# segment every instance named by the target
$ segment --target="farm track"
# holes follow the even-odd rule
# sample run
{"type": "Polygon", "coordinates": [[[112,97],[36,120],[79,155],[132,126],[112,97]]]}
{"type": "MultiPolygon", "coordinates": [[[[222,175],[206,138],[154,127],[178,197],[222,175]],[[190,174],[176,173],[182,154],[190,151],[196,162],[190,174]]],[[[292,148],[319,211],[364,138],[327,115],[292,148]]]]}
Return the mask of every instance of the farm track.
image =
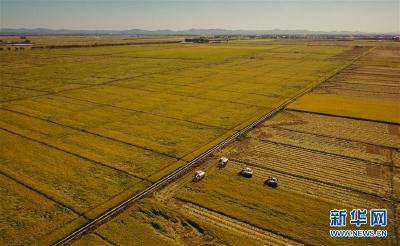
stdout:
{"type": "Polygon", "coordinates": [[[231,232],[241,234],[246,236],[250,238],[264,243],[267,245],[303,245],[301,242],[290,239],[265,230],[241,221],[210,210],[206,208],[196,205],[192,203],[180,200],[175,199],[173,202],[179,203],[181,207],[180,210],[182,213],[190,215],[210,224],[221,228],[231,232]]]}
{"type": "Polygon", "coordinates": [[[209,158],[214,153],[245,134],[276,114],[284,109],[288,105],[300,97],[314,89],[318,85],[328,80],[345,69],[363,56],[374,49],[375,47],[369,49],[353,59],[349,63],[335,71],[329,76],[323,80],[305,89],[292,98],[287,100],[270,112],[256,120],[233,135],[192,160],[185,165],[177,169],[171,173],[165,176],[147,188],[138,193],[134,194],[133,196],[99,216],[55,243],[52,245],[65,245],[90,230],[122,211],[132,203],[139,200],[144,197],[149,195],[163,187],[167,184],[180,177],[203,161],[209,158]]]}

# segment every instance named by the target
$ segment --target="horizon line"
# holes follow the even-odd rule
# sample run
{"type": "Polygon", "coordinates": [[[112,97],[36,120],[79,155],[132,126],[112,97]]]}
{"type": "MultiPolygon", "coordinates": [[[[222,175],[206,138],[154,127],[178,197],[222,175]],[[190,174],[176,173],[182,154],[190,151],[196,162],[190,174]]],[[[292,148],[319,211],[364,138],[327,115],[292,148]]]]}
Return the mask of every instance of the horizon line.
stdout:
{"type": "Polygon", "coordinates": [[[120,32],[136,30],[147,31],[151,32],[164,31],[181,32],[193,30],[211,30],[234,31],[251,31],[255,32],[260,31],[258,32],[267,31],[304,31],[320,33],[346,32],[351,33],[375,34],[400,34],[400,31],[379,32],[373,31],[372,32],[353,30],[334,30],[326,31],[307,29],[282,29],[278,28],[268,29],[235,29],[217,28],[219,27],[211,28],[197,28],[175,29],[146,29],[137,27],[133,28],[125,29],[86,29],[62,28],[64,27],[57,28],[35,27],[29,27],[31,28],[23,27],[0,27],[0,30],[7,29],[22,30],[20,29],[29,30],[43,30],[60,31],[64,30],[71,31],[109,31],[120,32]]]}

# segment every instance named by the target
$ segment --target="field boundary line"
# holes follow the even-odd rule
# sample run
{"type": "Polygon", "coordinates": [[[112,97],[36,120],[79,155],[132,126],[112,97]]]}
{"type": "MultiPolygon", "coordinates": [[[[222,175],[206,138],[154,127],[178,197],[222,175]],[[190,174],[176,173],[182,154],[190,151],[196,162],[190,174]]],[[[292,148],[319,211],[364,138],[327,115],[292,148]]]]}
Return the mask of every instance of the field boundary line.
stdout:
{"type": "Polygon", "coordinates": [[[64,203],[61,201],[57,201],[59,200],[52,197],[52,196],[45,193],[32,187],[24,182],[17,179],[6,173],[2,171],[0,171],[0,174],[13,181],[19,184],[33,192],[38,194],[51,201],[71,211],[77,215],[79,216],[77,218],[81,216],[86,219],[88,220],[89,219],[85,217],[84,213],[80,212],[64,203]]]}
{"type": "Polygon", "coordinates": [[[131,197],[113,208],[107,211],[93,220],[53,244],[54,246],[65,245],[75,239],[118,213],[123,210],[132,203],[139,200],[144,197],[149,195],[163,187],[172,181],[180,177],[191,169],[210,157],[214,153],[234,141],[265,121],[284,109],[288,105],[307,93],[313,90],[317,86],[333,77],[344,69],[353,64],[355,61],[376,47],[373,47],[344,65],[336,69],[324,79],[316,83],[314,83],[302,90],[300,90],[298,94],[291,98],[285,101],[273,110],[262,116],[249,125],[245,127],[220,143],[211,148],[207,151],[201,154],[189,162],[185,165],[180,167],[171,173],[162,178],[149,187],[135,194],[131,197]]]}
{"type": "Polygon", "coordinates": [[[149,148],[127,142],[122,140],[107,136],[102,135],[98,133],[93,132],[77,127],[67,125],[63,124],[47,119],[40,118],[40,117],[21,112],[13,110],[6,108],[0,108],[0,110],[4,110],[12,112],[18,114],[48,122],[64,127],[66,127],[84,133],[93,135],[110,140],[121,143],[141,149],[145,150],[172,158],[176,160],[179,160],[179,158],[171,155],[165,154],[167,153],[158,152],[149,148]]]}
{"type": "Polygon", "coordinates": [[[107,238],[99,233],[95,232],[92,233],[94,234],[100,238],[101,239],[105,241],[111,245],[116,246],[117,244],[107,238]]]}
{"type": "Polygon", "coordinates": [[[326,116],[331,116],[341,118],[343,118],[355,120],[360,120],[369,122],[382,123],[396,125],[400,126],[400,123],[387,121],[381,120],[375,120],[358,117],[350,116],[343,116],[331,113],[327,113],[310,111],[299,109],[294,109],[288,108],[285,110],[290,111],[307,113],[309,113],[326,116]]]}
{"type": "MultiPolygon", "coordinates": [[[[0,105],[2,103],[11,103],[17,101],[25,100],[33,98],[38,98],[42,97],[58,95],[64,92],[71,91],[99,86],[101,86],[111,84],[115,82],[126,80],[140,78],[142,77],[163,74],[167,74],[171,72],[171,70],[168,70],[164,71],[160,71],[152,72],[136,75],[131,76],[123,78],[109,78],[111,79],[100,83],[92,84],[84,84],[86,85],[81,87],[75,88],[71,88],[58,91],[50,92],[47,93],[42,95],[28,96],[24,97],[16,98],[4,101],[0,101],[0,105]]],[[[199,67],[206,68],[217,65],[222,65],[228,63],[232,58],[222,61],[217,61],[213,62],[210,64],[202,64],[199,66],[195,66],[199,64],[195,64],[187,67],[179,68],[177,68],[173,70],[174,72],[183,71],[190,69],[198,69],[199,67]]],[[[70,55],[58,55],[62,57],[68,56],[66,57],[68,57],[72,56],[70,55]]],[[[244,56],[240,56],[237,58],[246,57],[244,56]]],[[[90,56],[96,56],[94,55],[87,55],[90,56]]],[[[164,48],[167,49],[169,48],[164,48]]]]}
{"type": "MultiPolygon", "coordinates": [[[[157,72],[153,72],[142,74],[127,77],[123,78],[117,78],[105,81],[100,83],[94,84],[88,84],[85,86],[80,87],[76,88],[71,88],[58,91],[50,92],[47,93],[47,94],[31,96],[24,97],[12,99],[5,101],[0,102],[3,103],[7,103],[34,98],[38,98],[42,97],[58,95],[65,92],[94,87],[98,86],[102,86],[114,83],[115,82],[126,80],[133,79],[160,74],[164,74],[169,72],[171,71],[159,71],[157,72]]],[[[191,67],[185,68],[187,67],[183,68],[176,69],[173,71],[179,71],[191,68],[191,67]]]]}
{"type": "Polygon", "coordinates": [[[0,130],[2,130],[7,132],[29,140],[43,145],[49,148],[57,150],[84,160],[94,164],[102,166],[106,168],[111,169],[118,172],[121,172],[127,175],[141,180],[142,181],[146,181],[152,183],[151,181],[147,180],[146,179],[135,175],[123,170],[114,167],[106,164],[99,161],[93,160],[91,159],[76,153],[70,151],[45,142],[22,134],[11,130],[0,127],[0,130]]]}
{"type": "Polygon", "coordinates": [[[400,75],[398,74],[393,74],[377,73],[363,72],[357,71],[359,72],[355,71],[345,71],[342,73],[348,74],[365,75],[374,75],[382,77],[381,76],[388,78],[398,78],[400,75]]]}
{"type": "MultiPolygon", "coordinates": [[[[353,92],[351,91],[360,92],[365,92],[373,94],[381,94],[396,95],[400,95],[400,93],[396,92],[377,91],[366,90],[350,88],[345,88],[346,92],[347,91],[353,92]]],[[[336,84],[331,84],[333,85],[321,87],[321,89],[332,90],[340,90],[344,88],[339,88],[340,86],[340,84],[336,82],[336,84]]],[[[338,94],[332,94],[334,95],[341,96],[338,94]]],[[[370,86],[367,84],[363,85],[366,86],[370,86]]],[[[374,86],[376,86],[375,84],[374,86]]]]}
{"type": "MultiPolygon", "coordinates": [[[[172,93],[167,89],[164,91],[158,91],[147,90],[140,88],[134,88],[123,86],[112,84],[108,85],[110,86],[120,88],[129,89],[133,89],[143,91],[150,92],[154,94],[156,93],[177,96],[185,97],[189,98],[193,98],[201,100],[206,100],[216,102],[228,103],[246,106],[264,108],[266,107],[262,106],[251,104],[239,102],[223,100],[221,100],[213,98],[209,98],[201,97],[197,95],[184,95],[177,93],[176,94],[172,93]]],[[[249,93],[244,93],[236,92],[234,93],[245,94],[251,94],[249,93]]],[[[180,86],[178,84],[175,88],[180,86]]],[[[265,95],[263,96],[267,97],[269,96],[265,95]]],[[[181,85],[184,86],[189,86],[187,85],[181,85]]],[[[217,91],[223,91],[221,90],[217,89],[219,90],[217,91]]],[[[200,88],[202,87],[198,87],[196,88],[200,88]]],[[[193,87],[195,86],[190,86],[193,87]]]]}
{"type": "MultiPolygon", "coordinates": [[[[374,145],[383,148],[393,150],[397,150],[400,148],[396,147],[388,146],[379,144],[375,144],[363,141],[356,140],[347,138],[342,138],[326,135],[323,134],[304,131],[286,128],[278,126],[274,126],[270,125],[268,126],[262,126],[262,128],[272,128],[281,130],[285,130],[303,134],[313,135],[316,136],[330,138],[334,139],[347,141],[360,143],[368,145],[374,145]]],[[[312,114],[311,112],[303,112],[306,113],[312,114]]]]}
{"type": "Polygon", "coordinates": [[[42,90],[26,87],[16,86],[10,85],[0,84],[0,87],[5,87],[18,89],[27,90],[34,91],[38,92],[49,93],[49,91],[42,90]]]}
{"type": "Polygon", "coordinates": [[[360,81],[354,80],[353,81],[349,80],[349,81],[344,80],[341,80],[337,81],[333,81],[333,83],[342,84],[348,84],[361,85],[365,85],[369,86],[370,85],[374,86],[391,87],[400,87],[400,85],[396,84],[392,84],[390,85],[386,84],[372,83],[367,83],[367,84],[360,81]]]}
{"type": "Polygon", "coordinates": [[[97,105],[102,106],[113,108],[116,108],[122,110],[136,113],[140,113],[148,115],[156,116],[158,117],[170,119],[189,123],[203,126],[207,127],[220,129],[227,130],[231,130],[231,129],[213,125],[208,125],[203,123],[187,120],[171,117],[144,111],[122,107],[110,104],[96,102],[84,99],[77,98],[69,96],[61,95],[57,95],[57,96],[66,98],[74,100],[86,102],[97,105]]]}

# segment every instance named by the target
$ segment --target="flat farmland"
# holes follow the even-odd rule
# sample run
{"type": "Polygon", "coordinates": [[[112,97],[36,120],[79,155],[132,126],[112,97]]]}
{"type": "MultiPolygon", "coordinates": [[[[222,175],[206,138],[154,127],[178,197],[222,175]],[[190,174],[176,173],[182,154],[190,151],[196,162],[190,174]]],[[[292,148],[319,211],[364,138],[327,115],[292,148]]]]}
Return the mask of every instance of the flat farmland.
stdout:
{"type": "Polygon", "coordinates": [[[400,53],[398,47],[375,47],[367,54],[341,72],[336,76],[319,87],[314,92],[307,95],[288,107],[291,109],[308,111],[329,114],[352,117],[400,124],[400,62],[399,64],[400,53]],[[318,106],[315,102],[318,101],[318,106]],[[368,110],[363,109],[368,108],[368,110]]]}
{"type": "MultiPolygon", "coordinates": [[[[1,207],[1,222],[13,217],[15,222],[1,225],[0,244],[28,244],[32,243],[47,244],[54,242],[186,163],[310,86],[324,79],[357,57],[352,46],[332,46],[328,48],[297,43],[289,44],[255,42],[248,46],[238,43],[194,45],[190,44],[163,44],[82,48],[29,50],[19,52],[5,51],[0,53],[1,94],[0,123],[0,167],[6,203],[1,207]],[[34,211],[27,201],[36,197],[41,206],[36,206],[34,211]],[[22,209],[24,217],[14,216],[22,209]],[[26,196],[28,200],[24,202],[20,196],[26,196]],[[35,227],[39,220],[41,226],[35,227]]],[[[103,237],[93,236],[97,241],[103,237]]]]}
{"type": "MultiPolygon", "coordinates": [[[[242,244],[245,239],[247,244],[294,245],[300,244],[313,245],[327,244],[334,245],[395,245],[396,221],[392,203],[398,204],[398,190],[392,190],[398,180],[397,174],[390,170],[394,163],[389,159],[392,148],[341,139],[339,134],[336,138],[321,137],[318,132],[300,137],[297,132],[276,128],[276,124],[290,125],[290,121],[283,122],[279,115],[252,131],[244,138],[223,149],[212,158],[201,165],[200,169],[206,171],[206,177],[198,183],[191,183],[192,172],[156,193],[152,199],[134,206],[98,228],[94,233],[112,244],[122,244],[126,241],[134,242],[138,244],[145,243],[147,238],[151,237],[169,244],[171,240],[187,244],[193,242],[227,244],[242,244]],[[390,237],[386,239],[334,239],[329,236],[329,210],[333,208],[346,208],[350,210],[355,207],[388,209],[388,229],[390,237]],[[279,188],[275,190],[264,186],[263,182],[269,176],[276,176],[280,181],[279,188]],[[243,167],[251,167],[254,172],[253,178],[247,179],[237,175],[243,167]],[[219,156],[227,156],[231,160],[225,169],[216,168],[219,156]],[[147,235],[143,238],[130,236],[132,231],[147,235]],[[187,227],[181,220],[193,221],[187,227]],[[372,145],[381,150],[371,153],[372,145]],[[193,231],[201,237],[192,238],[193,231]]],[[[77,246],[93,235],[89,234],[76,242],[77,246]]],[[[328,131],[330,126],[326,125],[320,132],[328,131]]]]}
{"type": "MultiPolygon", "coordinates": [[[[273,245],[398,245],[399,236],[400,172],[400,139],[398,118],[398,98],[391,95],[397,93],[397,76],[391,76],[397,72],[397,47],[382,47],[378,45],[374,48],[355,48],[330,57],[330,61],[357,59],[347,67],[292,103],[288,107],[216,153],[196,168],[207,173],[200,182],[192,182],[193,172],[188,173],[155,193],[152,197],[142,200],[74,242],[78,246],[95,240],[104,244],[121,245],[128,241],[138,245],[147,243],[148,238],[155,239],[158,244],[177,244],[273,245]],[[387,227],[373,229],[387,229],[388,238],[334,238],[330,237],[329,211],[334,208],[351,210],[355,208],[386,208],[388,213],[387,227]],[[279,179],[279,187],[273,190],[263,183],[270,175],[279,179]],[[237,174],[245,167],[251,167],[254,173],[250,180],[237,174]],[[227,166],[221,169],[216,166],[221,155],[230,158],[227,166]],[[380,85],[369,86],[380,79],[393,90],[380,90],[380,85]],[[347,102],[342,104],[332,101],[324,102],[332,97],[347,97],[347,102]],[[383,72],[383,76],[375,75],[378,71],[368,69],[365,64],[383,72]],[[359,73],[367,73],[364,78],[356,77],[359,73]],[[359,88],[354,90],[353,84],[359,84],[359,88]]],[[[255,93],[259,96],[267,93],[256,86],[262,85],[261,77],[255,76],[253,82],[243,89],[246,93],[255,93]]],[[[184,90],[173,90],[181,95],[191,87],[200,92],[201,98],[206,98],[204,91],[209,84],[202,86],[196,81],[184,90]]],[[[284,57],[290,46],[287,42],[284,47],[270,50],[274,58],[280,51],[284,57]]],[[[347,224],[346,229],[372,229],[367,225],[358,227],[347,224]]],[[[234,88],[242,83],[234,83],[225,91],[241,93],[234,88]]],[[[267,90],[271,98],[276,97],[273,89],[267,90]]],[[[265,85],[276,87],[267,77],[265,85]]],[[[249,41],[242,41],[236,45],[244,46],[249,41]]],[[[257,41],[265,46],[267,42],[277,44],[270,41],[257,41]]],[[[273,77],[278,81],[282,74],[273,77]]],[[[306,50],[316,46],[307,45],[306,50]]],[[[253,106],[250,101],[242,102],[253,106]]],[[[295,57],[302,53],[295,52],[295,57]]]]}
{"type": "MultiPolygon", "coordinates": [[[[36,35],[34,36],[23,36],[27,39],[31,41],[32,45],[37,46],[57,46],[80,45],[96,45],[113,44],[136,43],[160,42],[169,41],[179,41],[183,40],[183,37],[176,37],[172,36],[168,37],[160,36],[148,36],[140,37],[125,35],[119,35],[109,36],[103,35],[99,36],[93,35],[84,35],[80,36],[72,35],[62,35],[52,36],[36,35]]],[[[5,42],[20,42],[26,40],[19,37],[21,36],[2,36],[1,39],[5,42]]]]}

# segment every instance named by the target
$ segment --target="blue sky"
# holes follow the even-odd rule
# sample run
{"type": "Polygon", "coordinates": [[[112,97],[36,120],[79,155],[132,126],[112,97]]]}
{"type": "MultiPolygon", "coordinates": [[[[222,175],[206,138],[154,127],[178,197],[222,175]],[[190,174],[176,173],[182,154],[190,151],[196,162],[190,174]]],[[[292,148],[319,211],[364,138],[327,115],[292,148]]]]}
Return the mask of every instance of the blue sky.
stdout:
{"type": "Polygon", "coordinates": [[[217,1],[199,0],[174,1],[162,0],[157,1],[151,0],[144,1],[118,0],[114,1],[92,0],[0,0],[0,15],[1,27],[20,28],[34,28],[41,27],[45,28],[92,29],[107,29],[120,30],[138,28],[151,30],[160,29],[168,29],[179,30],[193,28],[213,28],[236,29],[304,29],[320,31],[335,31],[400,32],[400,11],[399,0],[372,0],[368,1],[358,0],[343,0],[339,1],[331,0],[263,0],[254,1],[236,0],[221,0],[217,1]]]}

